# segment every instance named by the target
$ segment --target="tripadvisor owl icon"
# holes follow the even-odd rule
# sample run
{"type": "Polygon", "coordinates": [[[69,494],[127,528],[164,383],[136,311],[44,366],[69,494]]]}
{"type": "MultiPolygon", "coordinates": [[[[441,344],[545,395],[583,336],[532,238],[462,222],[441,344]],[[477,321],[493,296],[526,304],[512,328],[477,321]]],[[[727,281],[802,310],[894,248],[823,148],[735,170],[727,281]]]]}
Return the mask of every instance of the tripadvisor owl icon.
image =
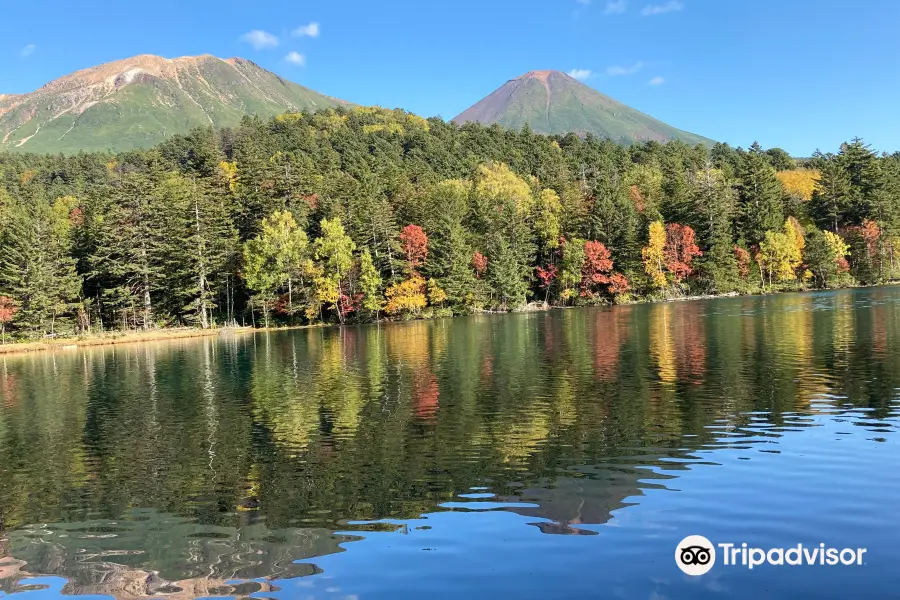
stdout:
{"type": "Polygon", "coordinates": [[[699,576],[705,574],[714,566],[716,559],[715,547],[712,542],[703,536],[691,535],[682,540],[677,546],[675,552],[675,561],[679,568],[686,574],[692,576],[699,576]]]}

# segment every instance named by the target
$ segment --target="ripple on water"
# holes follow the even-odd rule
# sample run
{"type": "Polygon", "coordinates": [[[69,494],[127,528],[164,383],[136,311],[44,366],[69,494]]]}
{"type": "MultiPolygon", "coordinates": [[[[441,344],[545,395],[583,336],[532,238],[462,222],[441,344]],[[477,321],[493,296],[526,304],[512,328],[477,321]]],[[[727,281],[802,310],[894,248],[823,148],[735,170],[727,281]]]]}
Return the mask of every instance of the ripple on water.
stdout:
{"type": "Polygon", "coordinates": [[[890,581],[900,557],[894,506],[900,495],[900,397],[900,324],[888,312],[900,299],[900,289],[865,290],[557,311],[536,315],[486,316],[383,326],[286,331],[157,345],[84,350],[0,361],[0,457],[0,578],[0,592],[49,599],[67,594],[127,597],[386,598],[563,598],[609,596],[625,598],[891,597],[896,592],[890,581]],[[754,571],[717,569],[700,579],[685,578],[672,562],[673,548],[687,534],[764,547],[822,543],[870,549],[865,570],[791,569],[754,571]]]}

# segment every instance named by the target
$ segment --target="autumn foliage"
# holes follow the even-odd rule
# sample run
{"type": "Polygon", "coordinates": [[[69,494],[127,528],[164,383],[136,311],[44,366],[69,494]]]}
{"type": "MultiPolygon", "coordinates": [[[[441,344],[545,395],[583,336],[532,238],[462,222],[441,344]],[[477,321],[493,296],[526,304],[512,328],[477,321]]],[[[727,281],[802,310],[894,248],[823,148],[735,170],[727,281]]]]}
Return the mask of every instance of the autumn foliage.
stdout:
{"type": "Polygon", "coordinates": [[[427,258],[428,252],[428,237],[422,228],[418,225],[410,224],[403,229],[400,235],[400,239],[406,258],[408,267],[410,271],[417,272],[418,268],[422,266],[427,258]]]}
{"type": "Polygon", "coordinates": [[[654,221],[649,226],[649,244],[642,249],[642,260],[644,265],[645,271],[649,277],[654,287],[661,288],[665,287],[667,283],[666,275],[663,269],[664,261],[664,253],[666,242],[666,232],[662,221],[654,221]]]}
{"type": "Polygon", "coordinates": [[[671,223],[666,226],[666,240],[663,253],[666,267],[673,277],[673,282],[678,283],[693,273],[692,262],[695,257],[703,255],[695,241],[695,232],[691,227],[675,223],[671,223]]]}
{"type": "Polygon", "coordinates": [[[427,302],[426,295],[426,282],[420,275],[414,275],[408,279],[393,285],[386,290],[385,295],[388,300],[384,310],[391,315],[396,315],[404,313],[417,314],[426,307],[427,302]]]}
{"type": "Polygon", "coordinates": [[[582,266],[582,289],[590,289],[593,285],[600,284],[605,284],[609,283],[609,275],[613,267],[610,252],[605,245],[597,241],[587,241],[584,245],[584,262],[582,266]]]}
{"type": "Polygon", "coordinates": [[[621,273],[615,272],[610,275],[609,280],[609,292],[615,296],[627,293],[631,290],[630,284],[625,276],[621,273]]]}
{"type": "Polygon", "coordinates": [[[742,279],[746,279],[749,275],[751,258],[750,252],[741,246],[735,245],[733,248],[735,259],[738,269],[739,274],[742,279]]]}
{"type": "Polygon", "coordinates": [[[472,265],[474,269],[477,278],[481,278],[487,270],[488,262],[487,257],[477,251],[473,253],[472,260],[472,265]]]}
{"type": "Polygon", "coordinates": [[[847,228],[848,234],[857,235],[863,240],[868,257],[873,257],[877,254],[879,241],[882,233],[879,225],[874,221],[867,219],[859,226],[852,226],[847,228]]]}
{"type": "Polygon", "coordinates": [[[10,322],[15,315],[18,309],[17,307],[11,298],[7,296],[0,296],[0,336],[5,336],[5,327],[8,322],[10,322]]]}
{"type": "Polygon", "coordinates": [[[642,257],[645,269],[655,287],[664,288],[670,279],[674,283],[679,283],[693,273],[693,259],[703,254],[695,242],[695,232],[691,227],[673,222],[664,226],[660,220],[649,224],[649,244],[642,249],[642,257]],[[671,278],[665,275],[667,271],[671,278]]]}
{"type": "Polygon", "coordinates": [[[613,264],[610,251],[603,243],[596,241],[586,241],[584,245],[584,261],[581,268],[581,297],[594,297],[596,286],[607,286],[607,291],[613,295],[621,294],[630,290],[630,286],[624,275],[612,272],[613,264]]]}
{"type": "Polygon", "coordinates": [[[538,278],[540,289],[548,290],[557,278],[558,272],[556,265],[550,264],[545,268],[538,266],[536,269],[536,274],[538,278]]]}
{"type": "Polygon", "coordinates": [[[810,200],[815,190],[816,184],[821,176],[818,170],[804,169],[794,169],[796,170],[779,171],[776,175],[787,193],[806,201],[810,200]]]}

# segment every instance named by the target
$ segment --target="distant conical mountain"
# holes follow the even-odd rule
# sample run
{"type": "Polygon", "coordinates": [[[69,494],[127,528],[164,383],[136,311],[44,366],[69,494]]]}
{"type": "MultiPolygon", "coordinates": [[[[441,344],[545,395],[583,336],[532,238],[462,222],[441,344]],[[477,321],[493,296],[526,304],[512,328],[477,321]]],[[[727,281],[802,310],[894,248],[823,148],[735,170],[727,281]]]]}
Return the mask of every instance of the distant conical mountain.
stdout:
{"type": "Polygon", "coordinates": [[[26,95],[0,95],[0,149],[40,152],[75,152],[79,150],[105,150],[118,151],[151,146],[176,133],[185,133],[194,127],[206,125],[225,126],[236,125],[244,115],[255,114],[266,117],[289,111],[330,107],[345,103],[286,80],[247,60],[239,58],[221,59],[208,55],[170,59],[148,54],[88,68],[60,78],[26,95]]]}
{"type": "Polygon", "coordinates": [[[511,80],[453,119],[455,123],[477,122],[485,124],[497,124],[517,130],[527,123],[536,133],[555,134],[575,133],[581,135],[588,133],[625,143],[650,140],[665,141],[675,139],[692,144],[713,144],[712,140],[675,128],[616,101],[562,72],[545,70],[530,72],[511,80]]]}

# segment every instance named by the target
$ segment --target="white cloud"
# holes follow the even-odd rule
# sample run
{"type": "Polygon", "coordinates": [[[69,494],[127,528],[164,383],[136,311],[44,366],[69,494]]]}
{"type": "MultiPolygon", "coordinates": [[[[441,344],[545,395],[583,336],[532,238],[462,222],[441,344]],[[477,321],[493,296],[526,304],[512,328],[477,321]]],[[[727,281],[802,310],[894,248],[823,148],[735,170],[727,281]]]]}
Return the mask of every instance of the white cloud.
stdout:
{"type": "Polygon", "coordinates": [[[578,80],[585,80],[590,78],[593,76],[593,72],[588,69],[580,69],[576,68],[571,70],[568,74],[572,77],[578,80]]]}
{"type": "Polygon", "coordinates": [[[618,76],[634,74],[643,68],[644,65],[642,61],[639,61],[629,66],[612,66],[607,68],[607,75],[612,76],[618,76]]]}
{"type": "Polygon", "coordinates": [[[677,12],[683,10],[684,4],[678,0],[670,0],[664,3],[653,5],[646,5],[642,10],[642,16],[653,16],[673,12],[677,12]]]}
{"type": "Polygon", "coordinates": [[[29,44],[25,46],[20,50],[20,55],[22,58],[26,58],[32,55],[36,51],[37,47],[35,44],[29,44]]]}
{"type": "Polygon", "coordinates": [[[257,50],[268,49],[277,47],[279,44],[279,39],[274,35],[265,31],[259,30],[252,30],[241,37],[242,40],[252,45],[257,50]]]}
{"type": "Polygon", "coordinates": [[[294,37],[307,37],[318,38],[320,31],[320,26],[318,22],[312,22],[306,25],[301,26],[293,30],[291,35],[294,37]]]}
{"type": "Polygon", "coordinates": [[[622,14],[626,12],[627,8],[627,0],[612,0],[607,2],[604,11],[604,15],[613,15],[622,14]]]}
{"type": "Polygon", "coordinates": [[[284,61],[294,65],[301,66],[305,66],[306,62],[306,57],[302,54],[295,51],[291,51],[284,57],[284,61]]]}
{"type": "Polygon", "coordinates": [[[654,76],[648,83],[652,86],[657,86],[662,84],[665,82],[665,78],[661,76],[654,76]]]}

